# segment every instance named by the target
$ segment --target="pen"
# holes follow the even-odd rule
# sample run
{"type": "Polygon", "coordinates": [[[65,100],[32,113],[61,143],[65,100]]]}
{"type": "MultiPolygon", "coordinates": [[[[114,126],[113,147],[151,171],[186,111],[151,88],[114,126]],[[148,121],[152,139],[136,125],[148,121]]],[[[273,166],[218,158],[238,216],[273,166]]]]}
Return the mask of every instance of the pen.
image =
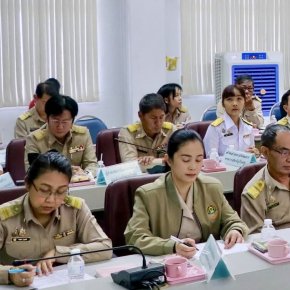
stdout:
{"type": "MultiPolygon", "coordinates": [[[[10,274],[16,274],[25,272],[28,270],[21,268],[11,268],[13,269],[9,269],[8,272],[10,274]]],[[[38,270],[38,269],[35,270],[37,274],[38,270]]]]}
{"type": "MultiPolygon", "coordinates": [[[[185,242],[182,240],[176,237],[171,235],[170,238],[170,239],[174,241],[185,245],[189,247],[194,247],[189,243],[185,242]]],[[[195,247],[197,251],[200,250],[196,247],[195,247]]]]}

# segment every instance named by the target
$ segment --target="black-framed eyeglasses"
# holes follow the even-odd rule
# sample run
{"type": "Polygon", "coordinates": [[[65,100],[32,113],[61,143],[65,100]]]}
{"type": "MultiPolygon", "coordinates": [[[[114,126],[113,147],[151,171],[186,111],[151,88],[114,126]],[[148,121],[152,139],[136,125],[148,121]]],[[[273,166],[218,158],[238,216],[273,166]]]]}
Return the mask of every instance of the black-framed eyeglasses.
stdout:
{"type": "Polygon", "coordinates": [[[273,147],[269,149],[273,151],[274,151],[278,153],[279,153],[282,158],[288,158],[290,155],[290,149],[281,148],[277,148],[273,147]]]}
{"type": "Polygon", "coordinates": [[[34,188],[38,193],[41,196],[46,199],[53,194],[54,198],[59,200],[64,198],[65,196],[69,194],[69,188],[67,188],[63,190],[59,191],[59,190],[53,192],[52,190],[48,188],[46,189],[39,187],[41,188],[37,188],[33,182],[32,183],[32,184],[34,188]]]}

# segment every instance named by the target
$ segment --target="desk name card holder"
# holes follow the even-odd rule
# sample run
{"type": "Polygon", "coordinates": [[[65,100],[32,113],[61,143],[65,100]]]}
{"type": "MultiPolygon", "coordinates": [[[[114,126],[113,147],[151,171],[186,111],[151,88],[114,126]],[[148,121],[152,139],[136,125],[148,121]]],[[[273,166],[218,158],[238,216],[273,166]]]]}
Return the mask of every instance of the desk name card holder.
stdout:
{"type": "Polygon", "coordinates": [[[15,185],[12,178],[11,177],[10,173],[8,172],[5,173],[1,175],[0,176],[0,188],[10,188],[15,187],[15,185]]]}
{"type": "Polygon", "coordinates": [[[98,173],[97,180],[97,184],[106,185],[107,185],[112,182],[120,179],[132,177],[140,175],[142,175],[142,172],[140,168],[139,164],[137,160],[133,160],[135,161],[131,161],[114,165],[100,168],[98,173]]]}
{"type": "Polygon", "coordinates": [[[248,164],[257,162],[256,158],[254,153],[239,151],[231,149],[227,149],[224,155],[223,160],[224,158],[223,163],[227,165],[238,167],[242,167],[248,164]]]}
{"type": "Polygon", "coordinates": [[[228,267],[223,259],[221,250],[218,245],[212,234],[211,234],[208,239],[200,255],[199,260],[202,265],[205,269],[207,274],[207,282],[208,282],[213,279],[226,278],[232,277],[234,280],[235,278],[228,268],[228,267]]]}

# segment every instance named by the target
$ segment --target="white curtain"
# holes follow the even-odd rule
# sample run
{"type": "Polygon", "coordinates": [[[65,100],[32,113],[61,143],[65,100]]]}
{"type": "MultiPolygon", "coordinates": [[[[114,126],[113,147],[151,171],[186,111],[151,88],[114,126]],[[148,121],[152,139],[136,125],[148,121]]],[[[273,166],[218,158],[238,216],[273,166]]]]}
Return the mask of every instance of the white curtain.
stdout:
{"type": "Polygon", "coordinates": [[[38,83],[50,77],[56,77],[61,82],[61,92],[74,98],[78,101],[94,101],[98,99],[98,77],[97,44],[97,0],[0,0],[0,107],[9,106],[28,105],[38,83]]]}
{"type": "Polygon", "coordinates": [[[285,89],[290,87],[289,71],[290,59],[290,19],[289,15],[290,7],[290,0],[181,0],[181,30],[182,70],[183,88],[185,94],[207,94],[214,93],[214,57],[215,53],[230,51],[279,51],[283,53],[284,57],[284,83],[285,89]]]}

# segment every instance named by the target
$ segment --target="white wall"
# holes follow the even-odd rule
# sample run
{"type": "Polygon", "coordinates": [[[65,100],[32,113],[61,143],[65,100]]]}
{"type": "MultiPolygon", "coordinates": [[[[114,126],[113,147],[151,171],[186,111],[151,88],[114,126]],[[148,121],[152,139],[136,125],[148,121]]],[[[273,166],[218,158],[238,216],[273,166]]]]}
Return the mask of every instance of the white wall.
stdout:
{"type": "MultiPolygon", "coordinates": [[[[109,127],[125,125],[138,119],[137,114],[139,101],[145,94],[157,91],[162,84],[169,82],[181,83],[180,52],[180,35],[179,0],[98,0],[99,37],[98,41],[99,47],[99,65],[100,99],[97,103],[79,103],[79,115],[95,115],[102,119],[109,127]],[[176,71],[168,72],[165,68],[165,56],[179,57],[179,63],[176,71]]],[[[27,107],[18,107],[16,108],[0,108],[0,132],[5,143],[13,138],[13,130],[16,119],[27,107]]],[[[186,96],[183,103],[188,106],[194,120],[199,120],[201,114],[205,108],[214,104],[214,96],[186,96]]]]}

